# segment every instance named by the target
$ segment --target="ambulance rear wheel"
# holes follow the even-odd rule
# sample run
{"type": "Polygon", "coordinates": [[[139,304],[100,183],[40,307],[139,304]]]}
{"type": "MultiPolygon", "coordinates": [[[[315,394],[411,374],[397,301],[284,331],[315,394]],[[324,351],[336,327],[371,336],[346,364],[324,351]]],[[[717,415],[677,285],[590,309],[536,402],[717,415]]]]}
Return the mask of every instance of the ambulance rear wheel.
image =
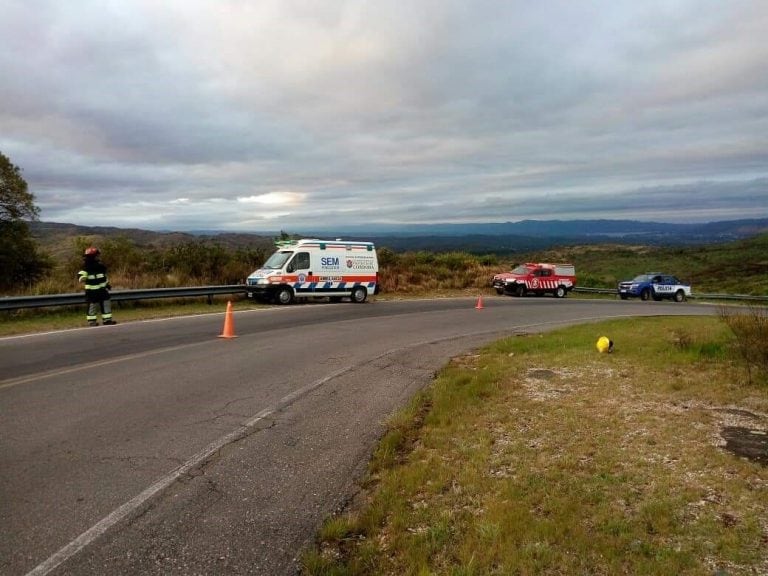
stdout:
{"type": "Polygon", "coordinates": [[[363,287],[359,286],[352,289],[350,300],[354,303],[362,303],[366,301],[367,297],[367,290],[363,287]]]}
{"type": "Polygon", "coordinates": [[[275,296],[275,300],[278,304],[285,305],[289,304],[293,301],[294,295],[292,289],[289,287],[282,287],[277,290],[275,296]]]}

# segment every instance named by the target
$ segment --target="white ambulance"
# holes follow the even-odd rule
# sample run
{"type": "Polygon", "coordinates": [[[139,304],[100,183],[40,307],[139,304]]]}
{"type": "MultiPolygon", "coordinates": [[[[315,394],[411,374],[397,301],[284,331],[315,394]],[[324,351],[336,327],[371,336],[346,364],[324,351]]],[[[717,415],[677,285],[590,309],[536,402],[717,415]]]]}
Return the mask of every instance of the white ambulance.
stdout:
{"type": "Polygon", "coordinates": [[[351,302],[362,303],[370,296],[379,293],[377,254],[373,243],[335,240],[303,239],[277,242],[278,249],[262,266],[247,278],[246,285],[248,297],[264,299],[282,304],[288,304],[299,298],[329,297],[333,301],[339,301],[344,297],[349,297],[351,302]]]}

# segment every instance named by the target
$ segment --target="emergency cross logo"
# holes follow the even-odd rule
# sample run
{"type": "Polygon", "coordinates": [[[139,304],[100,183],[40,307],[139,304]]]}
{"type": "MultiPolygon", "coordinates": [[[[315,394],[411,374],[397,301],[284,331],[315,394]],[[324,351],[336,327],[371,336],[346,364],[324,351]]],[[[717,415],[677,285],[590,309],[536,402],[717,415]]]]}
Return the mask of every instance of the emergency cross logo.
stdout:
{"type": "Polygon", "coordinates": [[[348,269],[349,267],[350,269],[354,267],[354,261],[351,259],[347,259],[346,264],[348,269]]]}

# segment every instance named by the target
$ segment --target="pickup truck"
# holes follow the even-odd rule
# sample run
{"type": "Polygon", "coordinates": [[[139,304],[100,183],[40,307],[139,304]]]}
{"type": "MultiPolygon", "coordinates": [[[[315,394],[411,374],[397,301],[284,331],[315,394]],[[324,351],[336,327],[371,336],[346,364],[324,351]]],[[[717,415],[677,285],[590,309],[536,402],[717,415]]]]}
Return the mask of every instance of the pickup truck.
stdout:
{"type": "Polygon", "coordinates": [[[551,293],[558,298],[563,298],[575,287],[576,283],[575,267],[571,264],[526,263],[517,266],[511,272],[498,274],[493,277],[492,284],[498,294],[507,294],[517,296],[523,296],[527,294],[541,295],[547,293],[551,293]]]}
{"type": "Polygon", "coordinates": [[[658,301],[665,299],[671,299],[677,302],[683,302],[686,298],[691,296],[691,286],[683,283],[676,277],[672,275],[653,272],[639,275],[632,280],[619,282],[618,287],[618,293],[621,299],[625,300],[631,297],[638,297],[642,300],[646,301],[652,299],[658,301]]]}

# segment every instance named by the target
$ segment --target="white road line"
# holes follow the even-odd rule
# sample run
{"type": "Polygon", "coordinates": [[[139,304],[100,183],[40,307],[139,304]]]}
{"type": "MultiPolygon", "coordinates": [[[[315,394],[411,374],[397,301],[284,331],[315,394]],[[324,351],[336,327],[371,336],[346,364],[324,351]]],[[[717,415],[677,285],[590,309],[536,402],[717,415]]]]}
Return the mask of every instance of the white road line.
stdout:
{"type": "Polygon", "coordinates": [[[120,521],[128,517],[153,497],[171,485],[179,478],[204,462],[223,447],[248,435],[260,421],[289,405],[298,398],[329,381],[351,370],[353,367],[345,367],[285,396],[274,405],[261,411],[232,432],[219,438],[194,455],[186,462],[158,480],[142,492],[115,510],[29,572],[25,576],[45,576],[91,543],[120,521]]]}

